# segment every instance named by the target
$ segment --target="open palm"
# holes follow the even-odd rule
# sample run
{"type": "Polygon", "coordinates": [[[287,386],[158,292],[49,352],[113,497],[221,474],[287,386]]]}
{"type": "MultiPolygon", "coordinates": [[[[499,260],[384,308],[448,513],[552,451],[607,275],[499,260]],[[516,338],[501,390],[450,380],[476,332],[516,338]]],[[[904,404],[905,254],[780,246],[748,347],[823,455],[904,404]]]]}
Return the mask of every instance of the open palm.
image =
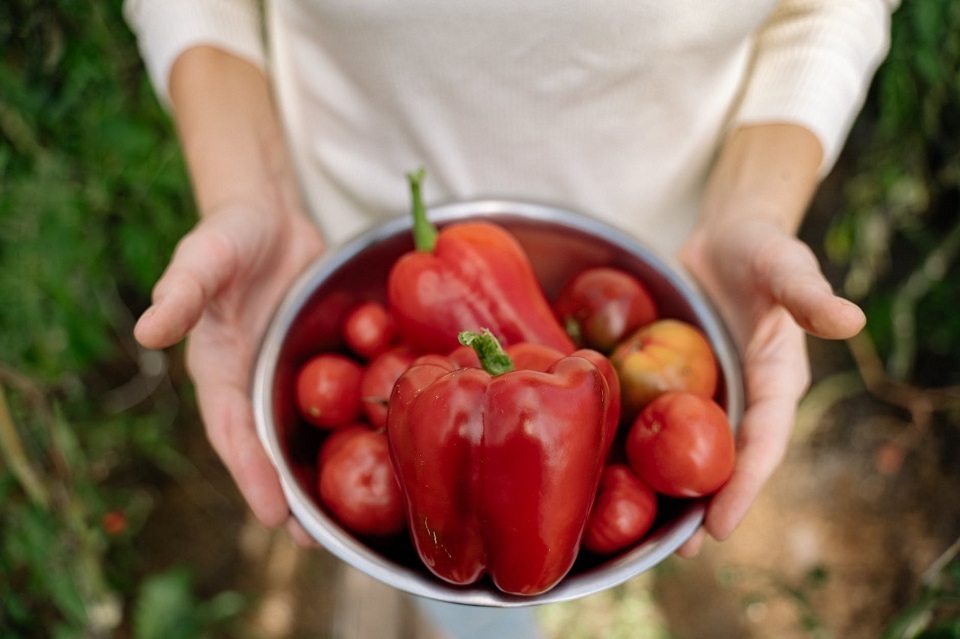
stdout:
{"type": "Polygon", "coordinates": [[[724,540],[736,527],[785,454],[796,412],[797,404],[809,385],[810,373],[806,347],[806,333],[828,339],[844,339],[857,334],[866,321],[860,308],[834,295],[809,247],[772,222],[746,218],[696,233],[680,252],[680,258],[715,304],[729,326],[742,358],[747,407],[738,432],[738,456],[732,479],[710,500],[703,529],[679,550],[683,556],[697,553],[706,533],[724,540]]]}
{"type": "Polygon", "coordinates": [[[230,205],[207,214],[179,244],[168,267],[155,286],[152,307],[140,318],[134,334],[146,348],[165,348],[187,337],[187,367],[196,387],[200,411],[211,444],[221,457],[256,516],[268,527],[286,522],[288,511],[277,476],[256,435],[249,390],[254,357],[272,313],[293,279],[324,249],[318,229],[302,215],[263,210],[249,205],[230,205]]]}

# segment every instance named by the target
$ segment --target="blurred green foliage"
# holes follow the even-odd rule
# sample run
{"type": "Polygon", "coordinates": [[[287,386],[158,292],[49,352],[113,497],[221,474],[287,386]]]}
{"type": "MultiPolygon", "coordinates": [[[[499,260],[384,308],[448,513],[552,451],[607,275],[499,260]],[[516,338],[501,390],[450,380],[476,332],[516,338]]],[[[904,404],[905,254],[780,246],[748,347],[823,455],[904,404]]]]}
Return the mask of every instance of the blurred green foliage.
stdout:
{"type": "Polygon", "coordinates": [[[0,175],[3,197],[0,201],[0,350],[4,360],[29,376],[57,381],[108,357],[117,344],[111,329],[119,324],[119,297],[145,292],[158,275],[171,246],[192,222],[192,207],[182,162],[167,116],[158,107],[145,78],[134,43],[119,17],[118,3],[32,2],[21,0],[0,4],[0,134],[0,175]]]}
{"type": "Polygon", "coordinates": [[[178,238],[193,224],[194,211],[183,163],[169,119],[160,108],[146,79],[132,35],[120,18],[120,2],[8,0],[0,6],[0,401],[0,637],[197,637],[235,615],[241,605],[229,592],[207,603],[196,600],[190,580],[178,571],[145,574],[133,545],[154,501],[152,485],[182,468],[175,427],[181,392],[165,369],[165,356],[141,351],[132,340],[133,318],[146,306],[150,290],[178,238]],[[177,634],[169,633],[171,621],[179,622],[177,634]]]}
{"type": "Polygon", "coordinates": [[[960,542],[958,540],[924,576],[922,587],[917,597],[903,609],[894,621],[889,625],[881,639],[960,639],[960,556],[960,542]]]}
{"type": "Polygon", "coordinates": [[[960,251],[960,3],[950,0],[904,1],[895,15],[890,54],[878,72],[864,110],[847,145],[850,175],[846,177],[841,211],[827,237],[826,254],[846,267],[845,292],[864,306],[869,317],[868,330],[885,360],[888,374],[895,380],[933,386],[960,383],[960,313],[960,263],[957,258],[960,251]]]}

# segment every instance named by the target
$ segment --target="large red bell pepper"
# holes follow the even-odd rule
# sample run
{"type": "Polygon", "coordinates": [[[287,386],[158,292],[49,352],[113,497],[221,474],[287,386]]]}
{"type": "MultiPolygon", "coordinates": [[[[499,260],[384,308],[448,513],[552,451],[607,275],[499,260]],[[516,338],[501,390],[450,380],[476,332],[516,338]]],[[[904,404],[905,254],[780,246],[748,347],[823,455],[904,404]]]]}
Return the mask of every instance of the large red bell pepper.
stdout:
{"type": "MultiPolygon", "coordinates": [[[[400,377],[391,395],[387,429],[392,459],[404,494],[408,523],[416,550],[427,567],[438,577],[455,584],[472,584],[487,573],[498,588],[514,595],[537,595],[555,586],[572,567],[599,483],[607,446],[606,431],[613,393],[600,369],[580,355],[561,358],[546,371],[512,370],[509,358],[501,350],[495,354],[502,366],[497,370],[483,353],[480,358],[489,370],[461,366],[453,360],[432,354],[419,359],[400,377]]],[[[484,345],[493,341],[488,333],[482,340],[484,345]]]]}
{"type": "Polygon", "coordinates": [[[457,335],[462,331],[478,331],[487,327],[505,346],[520,342],[530,342],[552,346],[567,355],[574,350],[574,344],[554,314],[523,248],[512,235],[501,226],[483,221],[455,222],[438,231],[427,218],[421,195],[421,185],[424,175],[423,170],[408,175],[413,201],[415,250],[405,253],[394,264],[388,276],[387,297],[392,314],[406,343],[422,353],[447,353],[457,347],[457,335]]]}
{"type": "MultiPolygon", "coordinates": [[[[619,426],[621,410],[621,393],[619,377],[611,361],[604,355],[593,349],[583,348],[575,351],[570,355],[582,357],[592,362],[604,376],[609,388],[608,401],[609,401],[606,432],[606,443],[608,447],[613,444],[619,426]]],[[[514,368],[546,372],[554,363],[563,358],[564,354],[553,348],[539,344],[524,342],[504,348],[514,368]]],[[[464,345],[451,352],[447,357],[460,367],[482,367],[477,351],[474,347],[464,345]]]]}

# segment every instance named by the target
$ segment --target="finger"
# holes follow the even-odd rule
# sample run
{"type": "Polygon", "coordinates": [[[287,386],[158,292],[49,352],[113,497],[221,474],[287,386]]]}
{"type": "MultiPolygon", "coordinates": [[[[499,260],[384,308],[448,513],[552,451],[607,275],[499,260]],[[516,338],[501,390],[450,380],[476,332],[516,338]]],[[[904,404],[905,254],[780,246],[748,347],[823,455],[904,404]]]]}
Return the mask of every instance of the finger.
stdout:
{"type": "Polygon", "coordinates": [[[733,475],[708,504],[705,526],[710,535],[719,540],[726,539],[740,523],[766,483],[785,456],[799,400],[809,384],[809,374],[804,335],[784,311],[772,313],[759,329],[756,337],[757,343],[744,356],[744,379],[748,405],[740,425],[737,438],[738,449],[733,475]]]}
{"type": "Polygon", "coordinates": [[[699,553],[706,538],[707,532],[705,528],[699,527],[691,537],[687,540],[677,549],[676,554],[682,558],[689,559],[697,556],[699,553]]]}
{"type": "Polygon", "coordinates": [[[235,253],[232,242],[218,229],[216,224],[204,222],[180,241],[167,268],[153,289],[153,305],[142,315],[134,329],[135,338],[146,348],[164,348],[181,341],[199,320],[208,303],[225,284],[233,271],[235,263],[235,253]]]}
{"type": "Polygon", "coordinates": [[[249,367],[243,357],[226,363],[221,357],[204,357],[204,353],[218,353],[242,351],[242,347],[235,343],[214,343],[202,329],[197,328],[188,349],[188,365],[196,387],[198,403],[209,441],[227,468],[254,514],[265,526],[275,527],[285,522],[289,515],[288,505],[282,490],[279,477],[257,435],[250,400],[247,394],[247,374],[249,367]]]}
{"type": "Polygon", "coordinates": [[[779,240],[768,245],[761,254],[756,266],[757,276],[776,302],[786,308],[801,327],[811,334],[828,339],[845,339],[856,335],[866,323],[866,318],[862,310],[855,304],[834,294],[829,283],[823,275],[815,255],[806,244],[790,236],[785,235],[779,240]]]}
{"type": "Polygon", "coordinates": [[[312,537],[295,517],[291,517],[287,522],[287,530],[294,542],[298,547],[306,549],[310,548],[314,548],[319,546],[318,542],[312,537]]]}
{"type": "Polygon", "coordinates": [[[744,434],[739,438],[743,443],[739,450],[733,473],[730,479],[713,498],[708,506],[705,527],[716,540],[723,540],[729,537],[747,514],[763,487],[783,458],[789,435],[772,425],[783,418],[784,408],[767,403],[753,407],[745,417],[741,427],[744,434]]]}

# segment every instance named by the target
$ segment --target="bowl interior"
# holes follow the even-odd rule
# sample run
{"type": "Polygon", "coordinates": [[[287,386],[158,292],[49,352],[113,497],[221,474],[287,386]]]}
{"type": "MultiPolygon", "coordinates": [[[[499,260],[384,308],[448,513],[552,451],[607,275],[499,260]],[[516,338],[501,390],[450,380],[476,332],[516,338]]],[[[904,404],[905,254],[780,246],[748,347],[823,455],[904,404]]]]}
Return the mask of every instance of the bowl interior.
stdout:
{"type": "MultiPolygon", "coordinates": [[[[701,524],[704,506],[703,500],[664,500],[653,532],[634,548],[611,558],[597,558],[583,552],[569,575],[556,588],[536,597],[516,597],[504,594],[485,581],[469,587],[451,586],[432,576],[420,563],[410,543],[403,539],[374,541],[355,538],[326,514],[316,498],[316,454],[324,435],[299,419],[292,397],[296,370],[316,352],[345,350],[337,330],[347,310],[362,300],[385,300],[384,283],[393,261],[413,247],[409,221],[398,219],[368,232],[316,261],[298,280],[277,311],[262,346],[255,373],[253,399],[259,433],[278,470],[294,515],[324,547],[351,565],[388,584],[411,593],[457,603],[498,606],[530,605],[572,599],[612,587],[646,570],[674,552],[701,524]]],[[[694,286],[670,262],[618,230],[576,213],[535,204],[500,201],[460,203],[431,209],[428,216],[439,226],[470,218],[482,217],[508,228],[526,250],[547,296],[552,299],[568,279],[588,266],[616,266],[634,274],[649,287],[658,303],[661,316],[681,319],[700,327],[711,341],[721,369],[721,386],[717,394],[733,425],[739,423],[743,408],[739,364],[722,323],[694,286]]]]}

